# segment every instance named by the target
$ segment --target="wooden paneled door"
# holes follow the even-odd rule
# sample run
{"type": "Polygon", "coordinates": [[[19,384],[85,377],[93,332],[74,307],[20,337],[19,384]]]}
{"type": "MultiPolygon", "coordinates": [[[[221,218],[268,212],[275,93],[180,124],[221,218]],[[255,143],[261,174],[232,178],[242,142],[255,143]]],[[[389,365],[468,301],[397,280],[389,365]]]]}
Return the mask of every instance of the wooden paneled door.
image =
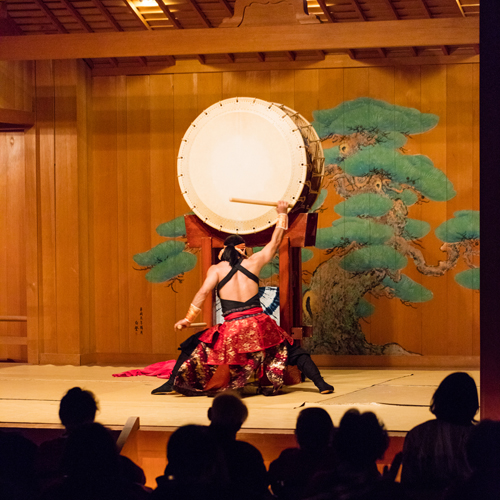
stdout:
{"type": "Polygon", "coordinates": [[[27,309],[26,276],[25,185],[25,141],[24,132],[1,132],[0,137],[0,286],[0,361],[27,362],[27,309]]]}

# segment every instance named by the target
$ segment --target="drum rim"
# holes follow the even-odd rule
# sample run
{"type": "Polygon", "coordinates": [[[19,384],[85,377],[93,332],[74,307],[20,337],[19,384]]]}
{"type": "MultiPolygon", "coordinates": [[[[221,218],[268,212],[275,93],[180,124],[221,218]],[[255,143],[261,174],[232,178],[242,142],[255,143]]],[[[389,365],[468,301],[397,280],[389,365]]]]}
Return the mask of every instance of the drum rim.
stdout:
{"type": "MultiPolygon", "coordinates": [[[[204,124],[210,121],[213,111],[217,112],[226,105],[242,104],[242,111],[252,112],[247,106],[258,105],[260,110],[265,107],[277,114],[281,114],[280,118],[288,124],[289,131],[296,136],[300,136],[299,157],[301,164],[292,166],[295,170],[286,189],[286,194],[283,198],[293,206],[297,203],[304,188],[304,184],[309,170],[309,161],[303,137],[300,130],[289,114],[290,112],[299,115],[301,119],[306,120],[293,110],[283,105],[251,97],[235,97],[218,101],[200,113],[187,129],[182,139],[177,160],[177,172],[180,189],[183,196],[190,209],[206,224],[220,231],[228,233],[250,234],[262,231],[270,227],[275,223],[277,216],[275,209],[271,208],[257,218],[238,221],[234,219],[230,219],[214,211],[203,203],[203,198],[197,193],[189,176],[189,165],[185,158],[189,153],[189,148],[204,124]],[[297,187],[293,189],[294,181],[298,181],[297,187]],[[202,203],[204,208],[200,211],[198,205],[202,203]]],[[[296,138],[292,139],[298,144],[296,138]]],[[[261,116],[263,113],[255,113],[261,116]]]]}

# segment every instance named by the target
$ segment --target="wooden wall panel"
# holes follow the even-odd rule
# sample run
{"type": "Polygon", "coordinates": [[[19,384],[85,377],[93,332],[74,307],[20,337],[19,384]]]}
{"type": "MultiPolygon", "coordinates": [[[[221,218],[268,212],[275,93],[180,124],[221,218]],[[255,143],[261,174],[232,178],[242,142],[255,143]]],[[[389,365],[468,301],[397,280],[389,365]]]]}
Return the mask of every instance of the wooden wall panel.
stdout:
{"type": "MultiPolygon", "coordinates": [[[[370,97],[439,115],[439,124],[431,131],[409,138],[405,151],[427,155],[452,180],[458,195],[448,202],[431,202],[411,207],[409,217],[428,221],[433,229],[421,242],[427,261],[435,265],[444,255],[433,231],[457,210],[479,209],[478,172],[478,64],[348,68],[187,73],[133,76],[90,77],[85,65],[72,61],[36,63],[36,127],[26,147],[26,193],[38,196],[28,210],[29,234],[38,234],[35,245],[28,248],[29,303],[32,309],[30,351],[43,362],[80,362],[84,359],[120,362],[151,362],[176,356],[178,344],[193,332],[173,332],[173,323],[184,315],[201,281],[200,263],[172,287],[149,283],[132,259],[134,253],[145,252],[166,239],[156,233],[157,226],[189,211],[179,190],[176,175],[176,160],[181,137],[200,112],[220,99],[247,95],[285,104],[312,121],[314,110],[330,108],[357,97],[370,97]],[[143,330],[135,332],[135,322],[142,320],[143,330]]],[[[396,300],[370,298],[377,311],[361,325],[368,340],[375,343],[398,342],[405,348],[428,356],[471,356],[479,353],[479,293],[458,287],[453,276],[465,268],[463,262],[441,279],[422,276],[410,262],[404,273],[434,292],[434,300],[408,308],[396,300]]],[[[14,91],[11,81],[26,82],[26,68],[21,66],[5,71],[5,66],[0,66],[0,80],[6,83],[6,92],[0,92],[1,102],[26,107],[31,103],[29,83],[20,92],[14,91]]],[[[318,227],[326,227],[339,217],[332,209],[342,199],[331,188],[318,227]]],[[[316,249],[314,258],[303,267],[311,272],[328,256],[316,249]]],[[[0,158],[5,158],[9,145],[3,140],[0,145],[0,158]]],[[[6,253],[0,250],[1,265],[6,265],[6,253]]]]}
{"type": "Polygon", "coordinates": [[[138,76],[127,78],[127,161],[124,167],[127,173],[128,240],[129,264],[129,343],[131,352],[151,352],[151,286],[144,280],[144,276],[133,269],[132,255],[151,248],[151,237],[152,229],[144,223],[151,220],[150,212],[151,208],[149,195],[151,187],[150,174],[150,105],[149,76],[138,76]]]}
{"type": "MultiPolygon", "coordinates": [[[[433,113],[439,116],[439,123],[435,128],[422,135],[421,142],[421,152],[431,158],[435,166],[446,173],[447,144],[446,140],[447,120],[446,79],[447,66],[426,66],[421,69],[422,80],[421,85],[421,111],[427,113],[433,113]]],[[[422,304],[422,354],[447,355],[447,315],[446,317],[448,290],[446,280],[423,276],[421,284],[433,292],[434,298],[429,302],[422,304]]],[[[431,232],[426,236],[424,245],[426,260],[429,265],[437,265],[439,260],[445,258],[445,254],[440,249],[442,242],[435,236],[434,231],[446,218],[446,202],[433,202],[410,208],[409,215],[413,218],[420,218],[429,222],[432,228],[431,232]]]]}
{"type": "MultiPolygon", "coordinates": [[[[473,65],[449,65],[447,69],[447,167],[448,174],[454,185],[457,195],[447,203],[447,219],[451,219],[457,211],[462,210],[466,207],[473,208],[473,150],[473,108],[474,104],[473,93],[473,65]]],[[[469,269],[461,259],[456,267],[446,275],[449,291],[453,290],[448,310],[448,350],[452,350],[461,355],[471,355],[473,350],[472,342],[474,326],[473,320],[474,298],[476,292],[456,285],[454,278],[457,273],[469,269]]]]}
{"type": "Polygon", "coordinates": [[[33,112],[34,83],[33,79],[34,63],[30,61],[0,61],[0,108],[12,109],[33,112]]]}
{"type": "Polygon", "coordinates": [[[37,172],[38,259],[36,273],[39,279],[38,312],[39,359],[43,362],[72,363],[80,364],[82,356],[89,354],[89,326],[90,308],[88,260],[87,150],[87,103],[90,74],[82,61],[47,61],[36,64],[36,156],[30,155],[30,162],[35,161],[35,165],[29,165],[27,169],[31,173],[34,167],[37,172]]]}
{"type": "MultiPolygon", "coordinates": [[[[95,138],[94,144],[106,139],[113,150],[106,153],[127,158],[128,175],[125,181],[117,184],[118,196],[124,197],[118,231],[128,232],[128,258],[138,251],[145,251],[164,240],[155,233],[157,225],[188,212],[188,207],[179,191],[175,175],[178,144],[191,122],[202,110],[221,99],[249,95],[286,104],[312,121],[313,110],[334,107],[344,101],[366,96],[440,115],[439,124],[432,131],[410,137],[404,151],[413,154],[424,154],[432,158],[436,166],[446,172],[455,184],[454,162],[448,154],[456,134],[446,128],[449,123],[476,138],[462,146],[470,152],[466,167],[471,187],[477,180],[477,94],[473,89],[475,65],[457,65],[458,69],[443,65],[403,67],[256,71],[195,74],[180,74],[144,77],[127,77],[123,84],[127,91],[126,122],[122,129],[100,125],[97,116],[104,116],[96,108],[96,132],[107,137],[95,138]],[[461,114],[472,116],[466,124],[461,118],[450,113],[448,100],[463,94],[465,87],[468,105],[461,114]],[[131,124],[132,88],[136,97],[140,96],[143,113],[131,124]],[[151,134],[147,151],[141,149],[142,135],[147,130],[151,134]],[[134,172],[130,171],[132,162],[139,168],[134,172]],[[136,199],[131,192],[140,194],[141,200],[136,199]],[[452,77],[450,71],[463,72],[452,77]],[[139,210],[142,220],[135,219],[139,210]],[[111,138],[116,129],[116,139],[111,138]]],[[[458,291],[452,275],[439,279],[422,276],[410,262],[404,273],[433,291],[435,298],[430,302],[409,307],[397,300],[368,298],[376,307],[376,313],[361,325],[369,341],[376,343],[398,342],[407,350],[428,355],[470,356],[477,351],[477,309],[476,292],[458,291]],[[461,332],[460,348],[449,339],[455,335],[446,329],[453,313],[455,322],[466,325],[461,332]],[[453,292],[462,294],[469,302],[466,308],[450,311],[449,294],[453,292]]],[[[147,283],[142,274],[131,270],[132,263],[128,261],[129,269],[120,268],[121,289],[129,289],[129,315],[139,299],[151,309],[152,319],[150,344],[134,345],[131,338],[128,347],[121,343],[117,352],[116,339],[108,339],[102,353],[151,353],[152,360],[163,354],[167,357],[175,354],[175,346],[192,332],[170,333],[173,322],[183,316],[201,281],[199,266],[184,276],[184,282],[175,286],[177,294],[163,284],[154,285],[147,283]]],[[[435,265],[443,255],[433,231],[450,216],[450,205],[442,201],[410,207],[410,217],[429,221],[432,227],[431,233],[423,240],[423,251],[428,261],[435,265]]],[[[99,98],[98,89],[105,85],[117,94],[94,101],[94,107],[106,106],[120,95],[119,86],[113,83],[113,77],[94,78],[94,99],[99,98]]],[[[339,216],[333,212],[333,206],[343,200],[331,190],[324,212],[320,213],[319,226],[326,227],[339,216]]],[[[453,202],[464,209],[474,208],[474,195],[457,199],[453,202]]],[[[312,271],[325,257],[324,252],[315,251],[315,257],[303,267],[312,271]]],[[[94,227],[105,227],[104,214],[94,214],[94,227]]],[[[94,171],[98,170],[105,157],[96,151],[94,155],[94,171]]],[[[106,266],[96,267],[95,283],[99,283],[106,266]]],[[[110,197],[107,210],[109,214],[115,204],[110,197]]],[[[456,189],[461,191],[465,181],[457,181],[456,189]]],[[[120,302],[120,310],[123,315],[124,302],[120,302]]]]}
{"type": "Polygon", "coordinates": [[[41,348],[43,353],[57,353],[57,312],[56,290],[55,227],[55,180],[54,176],[55,152],[55,133],[54,129],[55,115],[55,85],[52,61],[44,61],[36,64],[36,91],[37,139],[38,145],[37,166],[39,170],[39,184],[40,230],[39,239],[40,243],[39,256],[40,293],[41,297],[39,312],[42,322],[42,328],[40,332],[43,342],[41,348]]]}
{"type": "Polygon", "coordinates": [[[55,269],[57,321],[56,325],[57,339],[56,353],[80,354],[79,334],[80,329],[79,320],[80,265],[79,256],[79,194],[77,132],[77,100],[76,96],[77,84],[77,68],[76,61],[69,65],[67,61],[54,61],[55,114],[55,136],[54,203],[55,233],[55,269]]]}
{"type": "MultiPolygon", "coordinates": [[[[0,275],[0,316],[12,316],[25,317],[27,313],[26,296],[26,254],[24,250],[26,242],[24,217],[25,213],[25,174],[24,133],[0,133],[0,231],[4,236],[0,245],[0,266],[3,271],[0,275]]],[[[4,322],[0,321],[0,360],[27,361],[27,345],[4,345],[2,337],[11,337],[13,342],[23,342],[17,339],[27,337],[27,321],[12,321],[4,322]]]]}
{"type": "MultiPolygon", "coordinates": [[[[198,115],[198,108],[197,97],[199,86],[197,74],[184,74],[182,75],[174,75],[174,101],[173,148],[175,155],[172,165],[176,173],[176,160],[180,143],[184,134],[192,122],[198,115]]],[[[201,284],[201,278],[200,254],[198,254],[198,262],[196,268],[184,275],[182,284],[175,284],[176,293],[171,295],[171,300],[175,305],[175,316],[179,319],[184,317],[195,293],[201,284]]],[[[176,183],[174,200],[175,212],[175,217],[179,217],[188,212],[189,208],[179,190],[178,183],[176,183]]],[[[175,337],[176,346],[194,332],[189,329],[172,332],[172,325],[166,325],[165,331],[167,336],[175,337]]]]}
{"type": "Polygon", "coordinates": [[[118,256],[121,246],[118,236],[118,173],[119,168],[116,154],[118,133],[117,124],[117,107],[118,93],[115,78],[93,78],[93,162],[90,169],[89,184],[92,217],[91,222],[92,259],[94,324],[96,352],[127,352],[127,345],[121,345],[120,341],[122,337],[119,318],[120,309],[119,280],[119,260],[118,256]],[[114,331],[118,335],[108,335],[114,331]]]}
{"type": "MultiPolygon", "coordinates": [[[[0,137],[0,229],[4,237],[0,247],[0,265],[3,270],[0,277],[0,316],[16,316],[24,319],[13,321],[0,321],[0,348],[0,360],[13,360],[26,362],[28,358],[27,321],[26,264],[26,230],[25,217],[26,213],[25,170],[26,161],[24,132],[1,132],[0,137]]],[[[0,108],[32,112],[33,82],[34,84],[33,64],[29,62],[0,61],[0,108]]]]}
{"type": "MultiPolygon", "coordinates": [[[[174,96],[173,79],[172,75],[150,76],[151,129],[150,133],[151,181],[151,222],[150,226],[151,238],[151,248],[166,240],[157,234],[156,229],[159,225],[175,217],[175,205],[173,201],[175,196],[177,180],[175,165],[176,150],[173,138],[174,96]]],[[[152,286],[151,329],[152,353],[158,353],[175,352],[177,346],[172,326],[177,320],[175,307],[166,306],[172,301],[172,291],[168,286],[152,286]]]]}
{"type": "MultiPolygon", "coordinates": [[[[128,246],[128,175],[126,167],[127,159],[127,78],[119,75],[116,79],[116,127],[117,189],[116,193],[118,206],[117,215],[118,276],[111,277],[118,283],[119,297],[119,314],[120,352],[130,353],[130,345],[129,303],[128,282],[128,273],[130,265],[130,256],[128,246]]],[[[110,333],[102,331],[102,335],[106,336],[110,333]]],[[[99,280],[101,276],[97,275],[94,279],[99,280]]],[[[104,348],[101,352],[107,352],[104,348]]],[[[104,340],[102,336],[100,340],[104,340]]]]}

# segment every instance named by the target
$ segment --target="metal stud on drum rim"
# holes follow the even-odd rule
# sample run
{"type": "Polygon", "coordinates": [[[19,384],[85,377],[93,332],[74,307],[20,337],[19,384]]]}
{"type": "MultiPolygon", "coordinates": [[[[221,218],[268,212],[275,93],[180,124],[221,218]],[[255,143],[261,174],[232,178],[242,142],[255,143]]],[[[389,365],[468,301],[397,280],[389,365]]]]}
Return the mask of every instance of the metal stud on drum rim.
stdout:
{"type": "Polygon", "coordinates": [[[229,198],[247,198],[270,201],[285,200],[298,211],[307,211],[317,196],[323,173],[324,160],[320,141],[312,126],[299,114],[285,106],[253,98],[234,98],[221,101],[206,109],[192,123],[182,139],[177,162],[178,177],[181,191],[188,205],[199,218],[208,225],[223,232],[246,234],[262,231],[276,222],[276,212],[274,208],[258,205],[246,205],[230,202],[229,198]]]}

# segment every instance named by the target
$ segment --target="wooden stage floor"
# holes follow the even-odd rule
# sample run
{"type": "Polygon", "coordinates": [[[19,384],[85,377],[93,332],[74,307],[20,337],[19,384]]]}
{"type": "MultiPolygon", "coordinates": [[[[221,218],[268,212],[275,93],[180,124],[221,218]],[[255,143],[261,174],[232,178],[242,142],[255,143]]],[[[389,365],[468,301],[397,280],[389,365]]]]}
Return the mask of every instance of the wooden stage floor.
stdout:
{"type": "MultiPolygon", "coordinates": [[[[78,386],[92,391],[98,398],[100,409],[96,421],[111,427],[119,427],[124,425],[129,416],[140,416],[141,429],[158,430],[175,427],[188,423],[208,424],[207,411],[213,398],[203,397],[186,397],[179,395],[151,396],[151,390],[162,384],[163,380],[152,377],[115,378],[111,375],[132,368],[128,366],[65,366],[0,363],[0,427],[59,427],[58,409],[60,399],[70,387],[78,386]]],[[[249,409],[249,417],[244,426],[247,432],[268,430],[289,433],[293,432],[298,413],[305,407],[319,406],[328,411],[336,426],[347,409],[355,407],[362,411],[373,411],[384,423],[388,431],[397,433],[407,431],[416,425],[433,417],[428,408],[431,397],[441,380],[454,370],[350,368],[323,369],[325,380],[335,386],[335,393],[328,395],[320,395],[310,380],[298,386],[285,388],[279,395],[272,397],[253,395],[243,398],[249,409]]],[[[470,374],[479,386],[479,370],[468,370],[470,374]]]]}

